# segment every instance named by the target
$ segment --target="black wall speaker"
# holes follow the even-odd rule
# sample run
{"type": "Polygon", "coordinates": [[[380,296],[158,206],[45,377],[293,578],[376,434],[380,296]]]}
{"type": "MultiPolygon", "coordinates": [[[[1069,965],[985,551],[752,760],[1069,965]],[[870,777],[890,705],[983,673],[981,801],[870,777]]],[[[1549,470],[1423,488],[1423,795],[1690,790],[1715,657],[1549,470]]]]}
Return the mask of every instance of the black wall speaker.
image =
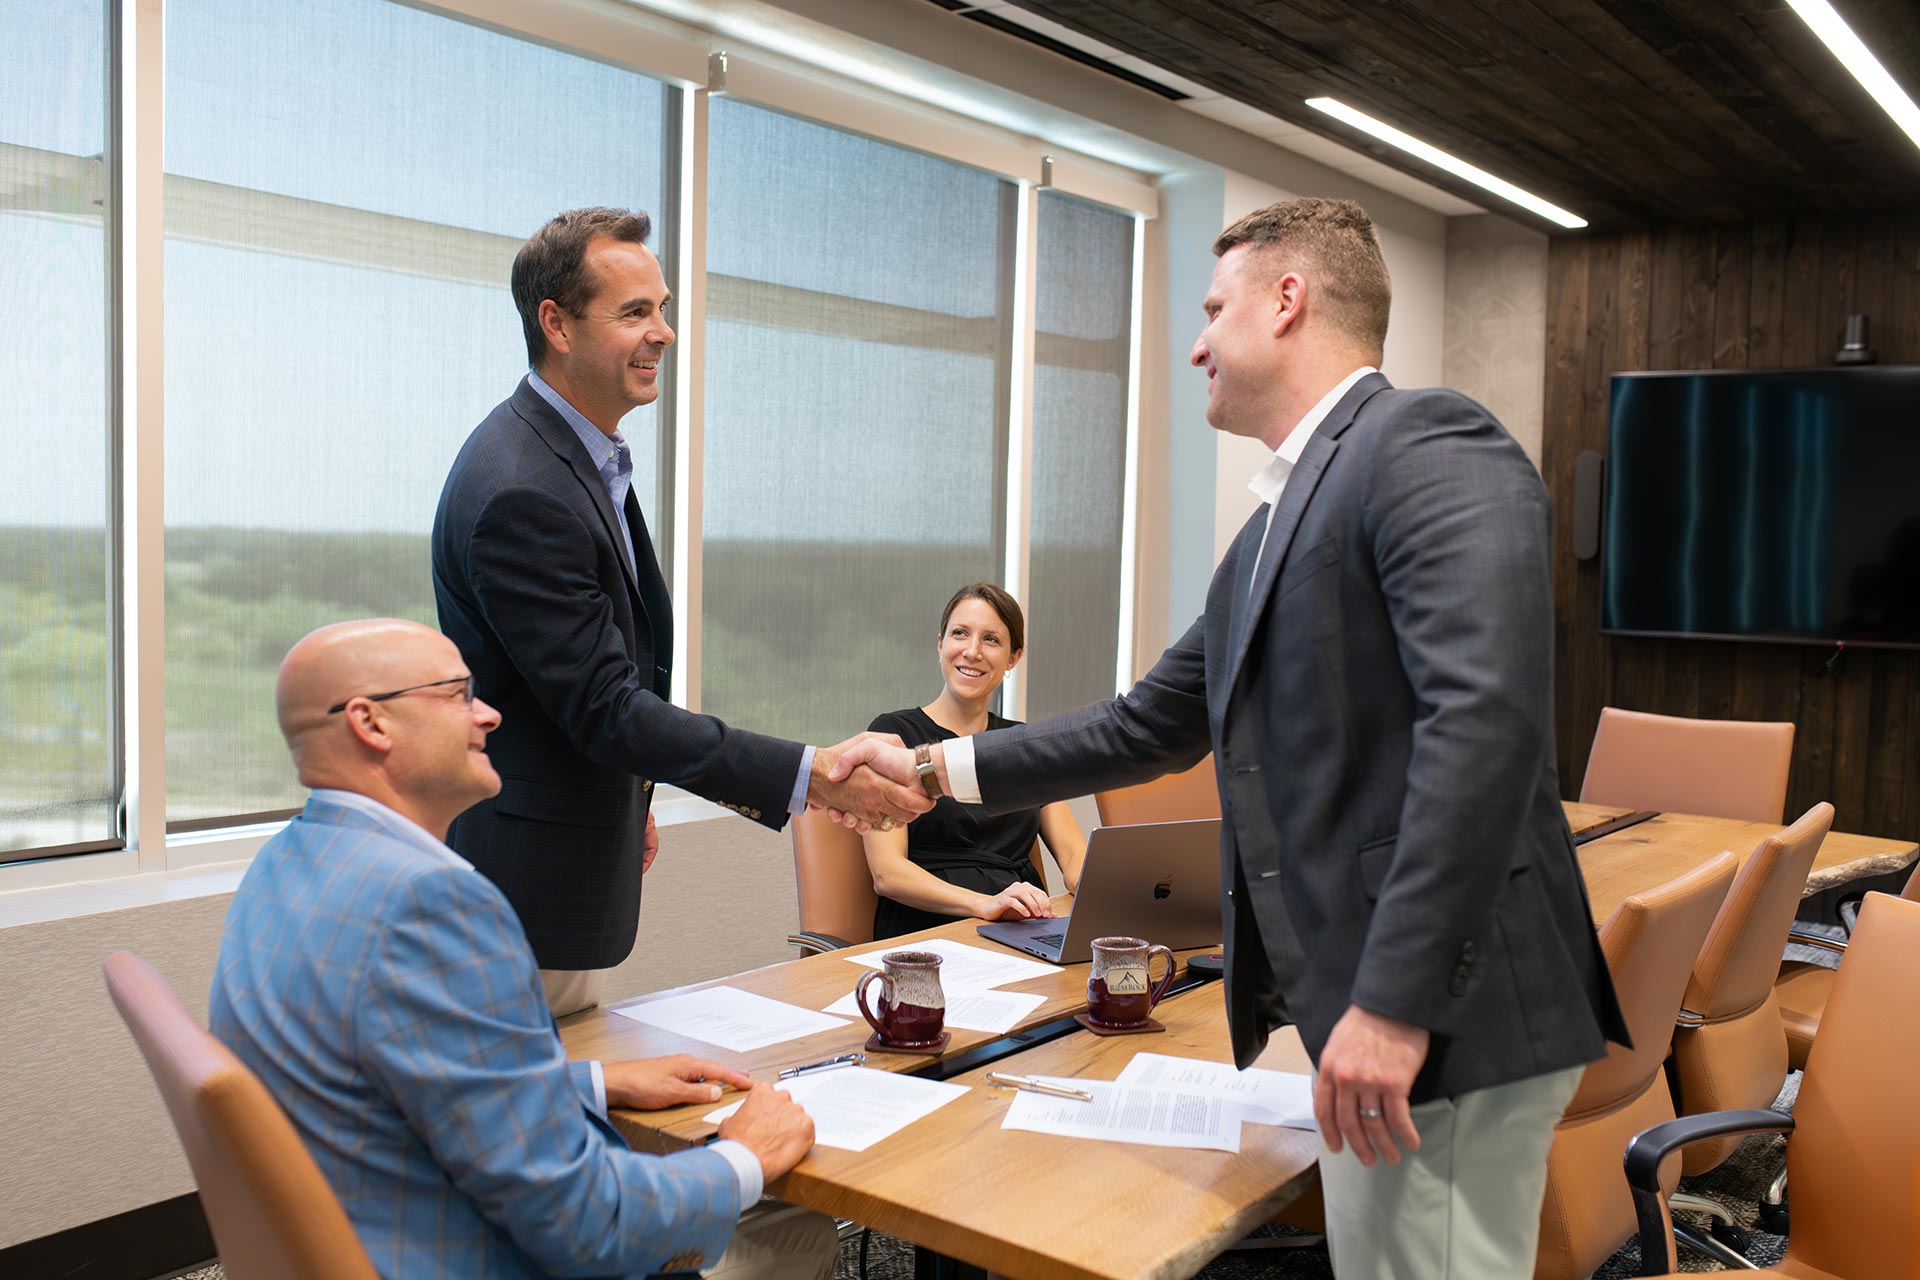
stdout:
{"type": "Polygon", "coordinates": [[[1588,449],[1577,456],[1574,469],[1573,552],[1578,561],[1589,561],[1598,554],[1604,481],[1604,459],[1600,453],[1588,449]]]}

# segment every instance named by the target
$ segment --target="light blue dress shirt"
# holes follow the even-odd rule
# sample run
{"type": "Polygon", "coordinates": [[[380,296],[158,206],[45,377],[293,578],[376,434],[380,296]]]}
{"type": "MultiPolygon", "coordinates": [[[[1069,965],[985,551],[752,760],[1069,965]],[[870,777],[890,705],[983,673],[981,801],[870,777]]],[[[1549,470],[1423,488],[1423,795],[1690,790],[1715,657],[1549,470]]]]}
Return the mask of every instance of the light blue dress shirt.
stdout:
{"type": "MultiPolygon", "coordinates": [[[[529,384],[561,417],[579,438],[605,485],[617,518],[616,522],[626,548],[629,566],[638,574],[630,527],[625,517],[624,504],[631,488],[633,469],[630,448],[617,430],[610,438],[540,377],[536,371],[528,374],[529,384]]],[[[808,784],[816,748],[809,745],[804,747],[794,788],[791,794],[787,812],[795,816],[805,810],[808,784]]]]}

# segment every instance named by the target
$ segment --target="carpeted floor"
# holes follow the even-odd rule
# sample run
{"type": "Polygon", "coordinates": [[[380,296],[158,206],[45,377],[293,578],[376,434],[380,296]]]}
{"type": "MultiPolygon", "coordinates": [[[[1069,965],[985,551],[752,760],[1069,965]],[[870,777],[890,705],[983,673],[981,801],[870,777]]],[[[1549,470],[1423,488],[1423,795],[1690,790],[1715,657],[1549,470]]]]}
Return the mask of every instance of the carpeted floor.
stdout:
{"type": "MultiPolygon", "coordinates": [[[[1755,1223],[1757,1203],[1784,1162],[1785,1138],[1781,1135],[1761,1135],[1749,1138],[1725,1164],[1701,1177],[1682,1180],[1682,1189],[1706,1196],[1727,1206],[1752,1235],[1748,1257],[1761,1267],[1780,1261],[1786,1240],[1759,1230],[1755,1223]]],[[[1332,1280],[1333,1272],[1324,1249],[1250,1251],[1223,1255],[1198,1274],[1202,1280],[1332,1280]]],[[[846,1240],[834,1274],[839,1280],[913,1280],[913,1249],[906,1242],[873,1232],[865,1239],[865,1273],[862,1269],[862,1237],[846,1240]]],[[[1593,1280],[1628,1280],[1638,1274],[1639,1257],[1637,1243],[1631,1241],[1594,1275],[1593,1280]]],[[[1681,1271],[1704,1272],[1721,1270],[1718,1264],[1682,1249],[1681,1271]]],[[[1791,1112],[1801,1077],[1797,1072],[1790,1075],[1775,1108],[1791,1112]]],[[[180,1274],[170,1280],[225,1280],[218,1264],[180,1274]]],[[[1267,1228],[1256,1235],[1288,1235],[1286,1228],[1267,1228]]]]}

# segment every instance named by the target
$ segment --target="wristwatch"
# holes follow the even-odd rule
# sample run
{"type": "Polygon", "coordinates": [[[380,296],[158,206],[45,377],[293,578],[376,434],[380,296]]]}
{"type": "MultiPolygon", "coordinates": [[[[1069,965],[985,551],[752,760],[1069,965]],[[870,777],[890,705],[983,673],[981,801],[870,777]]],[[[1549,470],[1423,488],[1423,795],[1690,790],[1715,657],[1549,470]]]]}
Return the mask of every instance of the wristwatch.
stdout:
{"type": "Polygon", "coordinates": [[[943,794],[938,781],[936,767],[932,759],[932,746],[926,742],[915,747],[915,771],[928,798],[934,801],[940,800],[943,794]]]}

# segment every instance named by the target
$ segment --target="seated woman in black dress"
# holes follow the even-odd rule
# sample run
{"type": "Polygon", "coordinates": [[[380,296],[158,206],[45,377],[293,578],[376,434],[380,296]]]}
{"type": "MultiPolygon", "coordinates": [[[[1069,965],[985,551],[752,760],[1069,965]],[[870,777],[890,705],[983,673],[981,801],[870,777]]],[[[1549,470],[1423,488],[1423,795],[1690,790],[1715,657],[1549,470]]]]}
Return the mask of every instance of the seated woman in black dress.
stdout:
{"type": "MultiPolygon", "coordinates": [[[[1030,881],[1035,869],[1030,854],[1037,834],[1043,838],[1070,892],[1077,888],[1086,842],[1066,803],[994,816],[943,796],[930,811],[903,829],[864,836],[865,850],[879,898],[873,933],[876,941],[943,924],[960,917],[1021,919],[1053,916],[1048,892],[1030,881]]],[[[978,582],[958,590],[944,610],[936,646],[943,683],[941,694],[924,707],[880,714],[869,727],[875,731],[896,733],[909,748],[1015,724],[988,711],[994,693],[1022,657],[1025,627],[1020,606],[1002,587],[978,582]]]]}

